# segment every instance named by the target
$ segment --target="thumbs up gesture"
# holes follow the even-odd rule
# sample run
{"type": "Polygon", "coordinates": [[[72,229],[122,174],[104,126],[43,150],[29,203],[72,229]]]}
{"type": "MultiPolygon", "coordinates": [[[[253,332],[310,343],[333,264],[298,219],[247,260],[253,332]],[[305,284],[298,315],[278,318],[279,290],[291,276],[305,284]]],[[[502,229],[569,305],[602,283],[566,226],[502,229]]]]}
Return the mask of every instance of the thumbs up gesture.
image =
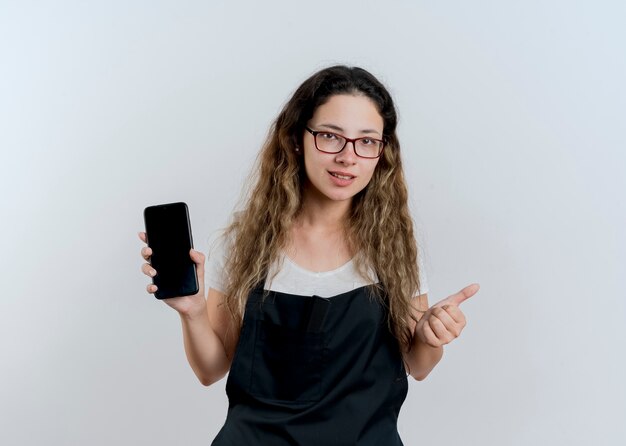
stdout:
{"type": "Polygon", "coordinates": [[[476,282],[464,288],[460,291],[438,302],[429,308],[423,315],[416,325],[415,334],[422,342],[432,347],[439,347],[450,342],[459,336],[466,323],[466,319],[459,306],[462,302],[471,297],[481,288],[476,282]]]}

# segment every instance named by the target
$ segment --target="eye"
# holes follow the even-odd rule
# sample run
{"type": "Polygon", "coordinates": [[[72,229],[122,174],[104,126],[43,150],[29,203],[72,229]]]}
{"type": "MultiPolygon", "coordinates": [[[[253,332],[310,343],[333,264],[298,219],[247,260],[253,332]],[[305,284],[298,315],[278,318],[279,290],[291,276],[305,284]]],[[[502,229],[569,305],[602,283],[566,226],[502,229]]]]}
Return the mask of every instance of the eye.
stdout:
{"type": "Polygon", "coordinates": [[[336,140],[338,136],[333,133],[329,133],[325,132],[323,133],[318,133],[318,137],[321,137],[322,139],[329,140],[336,140]]]}
{"type": "Polygon", "coordinates": [[[376,140],[368,138],[363,138],[360,140],[363,145],[374,145],[378,142],[376,140]]]}

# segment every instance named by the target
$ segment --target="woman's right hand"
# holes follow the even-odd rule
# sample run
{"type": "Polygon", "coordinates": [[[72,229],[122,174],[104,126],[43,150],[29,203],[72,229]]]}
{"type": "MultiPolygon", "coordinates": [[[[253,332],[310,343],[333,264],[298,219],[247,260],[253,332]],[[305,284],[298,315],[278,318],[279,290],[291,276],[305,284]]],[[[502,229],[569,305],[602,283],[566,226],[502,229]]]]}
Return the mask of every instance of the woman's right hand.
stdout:
{"type": "MultiPolygon", "coordinates": [[[[190,249],[190,257],[196,265],[199,289],[195,295],[174,297],[162,300],[168,305],[177,311],[182,315],[189,316],[194,316],[203,312],[206,313],[206,302],[204,286],[204,275],[205,255],[197,250],[190,249]]],[[[151,278],[159,273],[149,264],[152,253],[152,249],[148,246],[141,248],[141,256],[147,262],[142,265],[141,269],[144,274],[151,278]]],[[[157,290],[157,286],[151,283],[147,285],[147,293],[154,294],[157,290]]],[[[147,245],[146,232],[139,232],[137,236],[147,245]]]]}

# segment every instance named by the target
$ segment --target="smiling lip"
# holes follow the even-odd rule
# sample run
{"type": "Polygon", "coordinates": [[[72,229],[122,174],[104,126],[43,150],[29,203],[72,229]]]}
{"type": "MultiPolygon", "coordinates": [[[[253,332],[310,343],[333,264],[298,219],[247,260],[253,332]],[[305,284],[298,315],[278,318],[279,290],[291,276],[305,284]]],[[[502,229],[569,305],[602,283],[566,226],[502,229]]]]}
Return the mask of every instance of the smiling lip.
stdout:
{"type": "Polygon", "coordinates": [[[344,172],[332,171],[328,171],[330,179],[335,186],[343,187],[351,185],[354,181],[356,177],[350,174],[344,172]],[[343,178],[338,177],[334,175],[341,175],[343,178]]]}
{"type": "Polygon", "coordinates": [[[339,175],[343,177],[348,177],[345,179],[350,179],[350,180],[355,178],[355,176],[345,172],[337,171],[329,171],[330,174],[333,175],[331,174],[339,175]]]}

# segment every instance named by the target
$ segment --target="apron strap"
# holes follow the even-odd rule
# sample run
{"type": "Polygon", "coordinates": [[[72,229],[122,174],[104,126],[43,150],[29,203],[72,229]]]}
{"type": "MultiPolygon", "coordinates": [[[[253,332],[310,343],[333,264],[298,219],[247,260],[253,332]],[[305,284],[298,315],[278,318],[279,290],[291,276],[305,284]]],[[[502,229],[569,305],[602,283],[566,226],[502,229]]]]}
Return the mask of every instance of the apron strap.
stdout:
{"type": "Polygon", "coordinates": [[[312,296],[312,297],[308,306],[308,321],[306,329],[307,333],[317,333],[321,332],[331,303],[329,299],[324,298],[317,296],[312,296]]]}

